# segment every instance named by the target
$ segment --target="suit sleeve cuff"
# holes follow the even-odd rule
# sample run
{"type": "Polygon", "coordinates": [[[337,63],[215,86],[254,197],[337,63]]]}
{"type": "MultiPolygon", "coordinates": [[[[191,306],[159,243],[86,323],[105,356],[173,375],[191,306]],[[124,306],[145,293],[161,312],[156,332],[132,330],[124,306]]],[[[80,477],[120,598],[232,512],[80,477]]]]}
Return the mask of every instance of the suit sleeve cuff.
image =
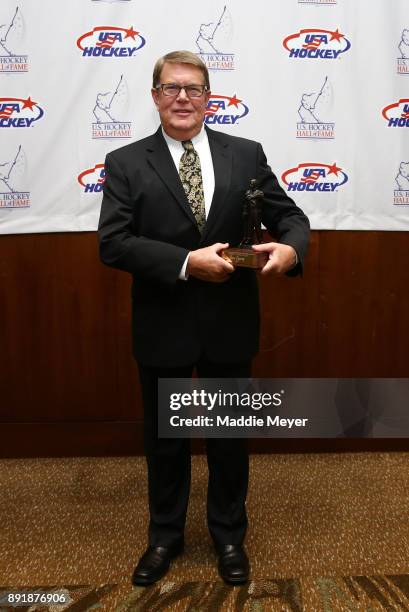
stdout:
{"type": "Polygon", "coordinates": [[[187,281],[189,276],[186,273],[187,266],[190,253],[189,252],[185,260],[179,273],[179,280],[187,281]]]}

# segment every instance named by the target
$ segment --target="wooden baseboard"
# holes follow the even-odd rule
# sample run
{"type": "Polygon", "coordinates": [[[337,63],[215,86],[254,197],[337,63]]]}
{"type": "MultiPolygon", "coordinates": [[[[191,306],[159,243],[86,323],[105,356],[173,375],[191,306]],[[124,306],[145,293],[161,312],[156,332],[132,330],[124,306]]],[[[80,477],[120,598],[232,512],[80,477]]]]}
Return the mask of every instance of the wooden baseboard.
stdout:
{"type": "MultiPolygon", "coordinates": [[[[2,439],[0,446],[0,458],[47,457],[88,456],[126,456],[143,454],[143,426],[141,421],[123,422],[95,422],[17,423],[1,423],[2,439]]],[[[249,439],[249,448],[251,453],[311,453],[334,452],[409,452],[409,438],[389,439],[355,438],[352,439],[249,439]]],[[[204,453],[204,440],[192,440],[192,451],[196,454],[204,453]]]]}
{"type": "Polygon", "coordinates": [[[1,427],[3,434],[0,449],[0,457],[49,457],[84,456],[118,456],[138,454],[143,454],[143,427],[141,422],[65,422],[43,423],[2,423],[1,427]]]}

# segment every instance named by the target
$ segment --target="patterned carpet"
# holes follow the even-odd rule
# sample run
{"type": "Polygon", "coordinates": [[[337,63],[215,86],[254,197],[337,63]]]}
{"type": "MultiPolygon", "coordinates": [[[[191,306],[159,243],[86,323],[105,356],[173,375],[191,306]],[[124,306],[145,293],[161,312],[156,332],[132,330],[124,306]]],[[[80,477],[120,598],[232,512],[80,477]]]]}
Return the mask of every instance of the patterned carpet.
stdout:
{"type": "MultiPolygon", "coordinates": [[[[41,586],[26,588],[19,587],[19,592],[25,595],[54,592],[62,595],[65,603],[51,606],[40,604],[15,607],[4,605],[0,606],[0,612],[48,612],[68,610],[72,612],[84,612],[90,610],[121,612],[160,612],[164,611],[227,612],[251,611],[256,612],[334,612],[375,611],[379,610],[396,611],[409,611],[409,575],[389,575],[384,576],[324,577],[305,579],[260,580],[238,587],[230,587],[220,582],[171,582],[164,579],[159,584],[146,588],[133,588],[115,584],[94,587],[82,585],[78,586],[41,586]]],[[[0,603],[5,592],[14,592],[7,587],[0,587],[0,603]]]]}
{"type": "Polygon", "coordinates": [[[228,587],[218,578],[215,554],[207,532],[205,517],[207,471],[204,456],[194,456],[192,467],[192,488],[185,538],[185,552],[173,562],[170,572],[160,583],[148,588],[132,588],[129,577],[146,544],[147,505],[145,461],[139,457],[41,459],[0,460],[0,611],[52,612],[94,610],[103,612],[148,611],[212,611],[344,612],[409,611],[409,464],[406,453],[346,453],[342,454],[252,455],[248,502],[249,526],[246,544],[252,567],[251,582],[241,587],[228,587]],[[66,602],[49,605],[20,600],[19,606],[7,605],[4,593],[18,588],[19,592],[58,594],[66,602]]]}

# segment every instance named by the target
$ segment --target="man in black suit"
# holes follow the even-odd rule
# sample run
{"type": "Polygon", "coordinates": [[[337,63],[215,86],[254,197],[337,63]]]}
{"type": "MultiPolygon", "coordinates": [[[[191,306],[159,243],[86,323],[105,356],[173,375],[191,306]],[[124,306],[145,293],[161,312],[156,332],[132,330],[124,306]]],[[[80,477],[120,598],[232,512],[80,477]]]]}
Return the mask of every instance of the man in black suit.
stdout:
{"type": "MultiPolygon", "coordinates": [[[[108,154],[106,158],[106,176],[99,228],[101,260],[106,264],[133,274],[133,338],[134,354],[138,364],[144,404],[144,438],[148,469],[150,524],[149,529],[149,546],[134,571],[133,584],[147,585],[161,578],[168,570],[171,559],[181,552],[190,484],[190,445],[187,439],[159,439],[157,435],[157,384],[159,378],[187,378],[195,367],[199,377],[250,377],[251,361],[258,349],[259,317],[257,278],[254,270],[235,267],[221,256],[222,250],[241,242],[243,231],[242,206],[251,179],[257,179],[257,187],[264,192],[261,215],[263,223],[279,242],[269,242],[253,248],[267,252],[268,260],[260,274],[300,274],[310,232],[308,219],[280,187],[267,162],[261,144],[204,128],[203,121],[210,94],[208,69],[195,54],[180,50],[160,58],[154,67],[152,95],[162,123],[155,134],[108,154]]],[[[207,505],[207,522],[217,552],[220,576],[231,585],[248,580],[249,564],[243,545],[247,524],[245,505],[248,480],[248,455],[245,441],[241,439],[206,439],[209,474],[207,505]]]]}

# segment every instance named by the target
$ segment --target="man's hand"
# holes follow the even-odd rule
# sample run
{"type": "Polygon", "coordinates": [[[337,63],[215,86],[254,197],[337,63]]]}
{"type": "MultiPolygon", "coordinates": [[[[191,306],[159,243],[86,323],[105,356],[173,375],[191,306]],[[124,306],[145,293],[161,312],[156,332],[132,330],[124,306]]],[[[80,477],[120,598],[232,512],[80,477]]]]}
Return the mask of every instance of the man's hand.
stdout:
{"type": "Polygon", "coordinates": [[[220,283],[226,281],[235,268],[232,264],[224,260],[219,254],[221,250],[228,248],[229,243],[215,243],[213,245],[190,252],[187,265],[187,274],[195,277],[201,280],[220,283]]]}
{"type": "Polygon", "coordinates": [[[273,242],[265,243],[251,246],[255,251],[268,253],[269,257],[268,261],[261,270],[261,274],[265,275],[268,274],[283,274],[289,270],[295,265],[297,257],[295,249],[289,245],[273,242]]]}

